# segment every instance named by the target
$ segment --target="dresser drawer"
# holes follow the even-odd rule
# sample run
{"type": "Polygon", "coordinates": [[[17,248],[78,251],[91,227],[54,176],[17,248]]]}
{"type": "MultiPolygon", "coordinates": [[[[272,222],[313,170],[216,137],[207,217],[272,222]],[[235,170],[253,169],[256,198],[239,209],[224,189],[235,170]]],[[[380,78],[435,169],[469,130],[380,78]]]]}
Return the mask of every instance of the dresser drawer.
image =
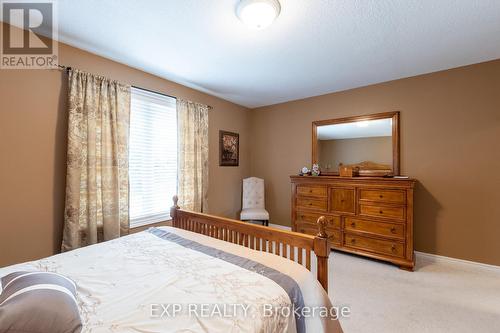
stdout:
{"type": "MultiPolygon", "coordinates": [[[[298,222],[297,224],[296,222],[296,231],[298,232],[307,234],[315,236],[318,234],[319,230],[318,228],[311,224],[307,223],[302,223],[298,222]]],[[[332,229],[327,229],[326,232],[328,236],[329,240],[332,245],[340,246],[341,242],[341,234],[340,230],[332,229]]]]}
{"type": "Polygon", "coordinates": [[[344,213],[355,213],[355,190],[347,188],[331,188],[331,211],[335,212],[344,213]]]}
{"type": "Polygon", "coordinates": [[[377,239],[356,235],[346,233],[344,236],[344,245],[349,248],[358,249],[364,250],[381,254],[393,256],[398,257],[404,257],[404,244],[396,241],[377,239]]]}
{"type": "Polygon", "coordinates": [[[405,210],[403,206],[395,206],[397,207],[386,206],[372,205],[360,204],[360,215],[379,217],[389,218],[401,220],[405,220],[405,210]]]}
{"type": "Polygon", "coordinates": [[[340,217],[336,216],[326,215],[316,213],[297,211],[296,216],[296,220],[298,221],[307,222],[312,224],[317,225],[317,222],[320,216],[325,216],[328,222],[327,227],[338,229],[340,229],[340,217]]]}
{"type": "Polygon", "coordinates": [[[327,189],[326,187],[316,186],[298,185],[300,186],[297,186],[297,195],[304,196],[327,197],[327,189]]]}
{"type": "Polygon", "coordinates": [[[346,218],[344,228],[346,231],[350,231],[365,232],[383,236],[391,237],[404,238],[405,236],[404,225],[400,224],[396,224],[365,220],[350,218],[346,218]]]}
{"type": "Polygon", "coordinates": [[[385,202],[391,203],[404,204],[406,199],[406,192],[399,190],[379,190],[365,189],[361,189],[359,193],[360,195],[360,200],[372,201],[385,202]]]}
{"type": "Polygon", "coordinates": [[[329,229],[328,228],[326,232],[328,236],[328,240],[329,239],[331,245],[340,246],[341,244],[341,234],[340,230],[329,229]]]}
{"type": "Polygon", "coordinates": [[[326,196],[324,199],[318,198],[311,198],[297,197],[296,200],[296,205],[298,209],[310,209],[315,210],[326,211],[327,207],[327,201],[326,196]]]}

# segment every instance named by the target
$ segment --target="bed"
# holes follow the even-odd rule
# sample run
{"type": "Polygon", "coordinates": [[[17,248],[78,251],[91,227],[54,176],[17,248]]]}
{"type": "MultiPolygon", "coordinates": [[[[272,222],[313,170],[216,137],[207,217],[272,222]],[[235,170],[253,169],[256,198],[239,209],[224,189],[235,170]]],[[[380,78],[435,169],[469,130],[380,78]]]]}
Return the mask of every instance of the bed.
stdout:
{"type": "Polygon", "coordinates": [[[259,226],[224,218],[182,210],[175,203],[171,213],[173,227],[160,227],[31,262],[0,268],[0,277],[17,271],[42,271],[58,273],[72,279],[77,285],[77,301],[84,332],[312,332],[342,332],[326,290],[328,286],[328,261],[329,247],[325,232],[325,219],[318,220],[318,237],[259,226]],[[311,266],[317,273],[317,279],[311,272],[311,266]]]}

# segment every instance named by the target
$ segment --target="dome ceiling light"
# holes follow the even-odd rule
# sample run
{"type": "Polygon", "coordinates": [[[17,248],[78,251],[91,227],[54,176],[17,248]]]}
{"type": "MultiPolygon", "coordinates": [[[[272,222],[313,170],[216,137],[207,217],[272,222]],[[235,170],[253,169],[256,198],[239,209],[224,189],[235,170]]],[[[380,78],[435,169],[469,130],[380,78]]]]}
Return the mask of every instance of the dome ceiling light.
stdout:
{"type": "Polygon", "coordinates": [[[281,10],[281,6],[278,0],[241,0],[238,4],[236,9],[236,13],[239,19],[246,25],[251,28],[256,29],[264,29],[270,26],[279,15],[281,10]]]}

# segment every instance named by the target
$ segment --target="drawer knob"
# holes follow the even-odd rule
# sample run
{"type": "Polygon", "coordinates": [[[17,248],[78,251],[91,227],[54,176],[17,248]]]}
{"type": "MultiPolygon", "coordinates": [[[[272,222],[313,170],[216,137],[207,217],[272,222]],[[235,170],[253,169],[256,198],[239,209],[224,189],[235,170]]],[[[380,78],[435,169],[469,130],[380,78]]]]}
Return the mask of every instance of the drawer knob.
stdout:
{"type": "Polygon", "coordinates": [[[309,189],[309,193],[313,193],[313,192],[312,188],[310,191],[309,189]]]}
{"type": "Polygon", "coordinates": [[[353,229],[356,225],[353,221],[351,224],[351,227],[353,227],[353,229]]]}
{"type": "Polygon", "coordinates": [[[312,206],[312,203],[309,203],[310,206],[312,206]]]}
{"type": "Polygon", "coordinates": [[[379,210],[379,214],[383,214],[383,211],[381,210],[379,210]]]}
{"type": "Polygon", "coordinates": [[[384,195],[379,195],[379,199],[380,197],[382,200],[383,196],[384,195]]]}
{"type": "Polygon", "coordinates": [[[395,227],[391,227],[390,231],[392,232],[390,233],[396,233],[396,228],[395,227]]]}
{"type": "Polygon", "coordinates": [[[341,203],[344,203],[346,201],[343,199],[341,199],[341,203]]]}
{"type": "Polygon", "coordinates": [[[354,244],[356,243],[356,239],[351,239],[351,243],[354,244]]]}
{"type": "Polygon", "coordinates": [[[392,245],[391,249],[394,254],[396,251],[396,246],[394,245],[392,245]]]}

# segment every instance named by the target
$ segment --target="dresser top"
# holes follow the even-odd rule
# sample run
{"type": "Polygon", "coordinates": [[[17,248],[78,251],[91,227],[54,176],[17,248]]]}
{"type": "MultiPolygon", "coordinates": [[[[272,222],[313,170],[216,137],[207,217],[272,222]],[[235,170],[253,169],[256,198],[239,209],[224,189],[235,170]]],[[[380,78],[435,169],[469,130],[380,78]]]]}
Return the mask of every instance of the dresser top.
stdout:
{"type": "Polygon", "coordinates": [[[308,176],[290,175],[292,182],[297,181],[302,181],[319,182],[323,181],[328,182],[335,182],[339,181],[352,182],[377,183],[385,182],[388,183],[404,183],[413,185],[416,181],[416,179],[408,178],[381,177],[365,177],[359,176],[353,177],[327,176],[308,176]]]}

